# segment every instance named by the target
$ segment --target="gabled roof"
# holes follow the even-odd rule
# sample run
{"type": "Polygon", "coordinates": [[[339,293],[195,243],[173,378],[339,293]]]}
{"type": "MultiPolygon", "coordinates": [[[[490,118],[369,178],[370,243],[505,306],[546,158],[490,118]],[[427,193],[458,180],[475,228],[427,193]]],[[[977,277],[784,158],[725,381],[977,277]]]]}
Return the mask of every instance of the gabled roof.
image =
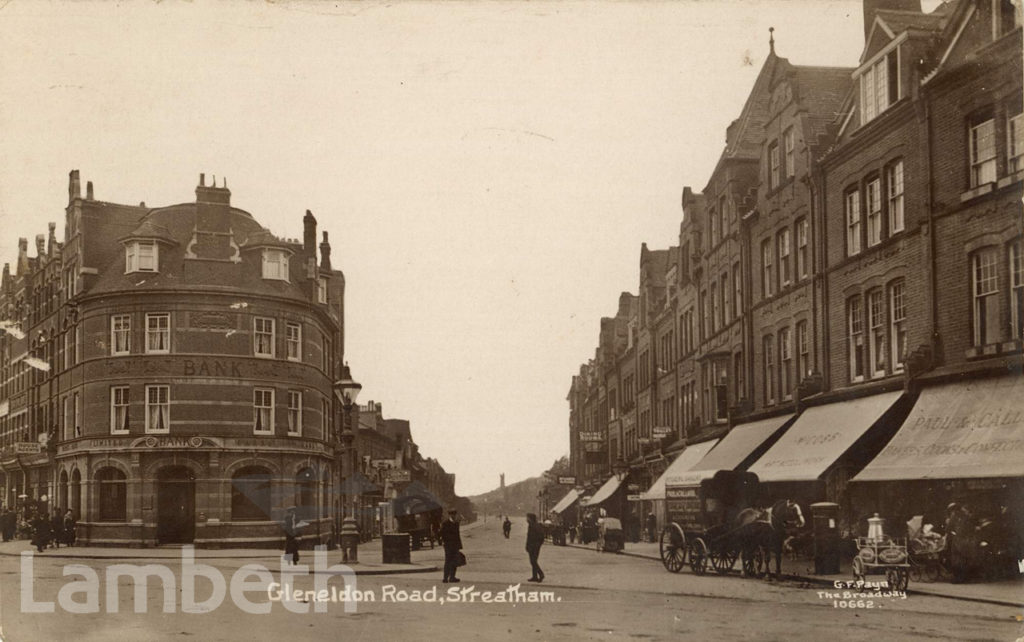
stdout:
{"type": "Polygon", "coordinates": [[[827,67],[793,66],[793,77],[797,90],[797,101],[806,110],[803,117],[803,129],[807,144],[813,148],[827,144],[831,127],[836,127],[843,114],[843,104],[852,86],[851,75],[854,69],[842,67],[827,67]]]}

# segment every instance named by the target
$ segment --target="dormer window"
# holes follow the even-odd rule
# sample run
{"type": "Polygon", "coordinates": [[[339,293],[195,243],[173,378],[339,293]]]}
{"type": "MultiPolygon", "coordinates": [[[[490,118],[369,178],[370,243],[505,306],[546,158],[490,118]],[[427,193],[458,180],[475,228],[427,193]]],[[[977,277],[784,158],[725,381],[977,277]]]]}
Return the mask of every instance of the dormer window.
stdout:
{"type": "Polygon", "coordinates": [[[860,71],[860,93],[861,125],[866,124],[901,98],[899,62],[899,47],[897,46],[864,67],[860,71]]]}
{"type": "Polygon", "coordinates": [[[285,251],[276,249],[265,249],[263,252],[262,265],[262,278],[268,279],[288,281],[288,256],[285,251]]]}
{"type": "Polygon", "coordinates": [[[134,241],[126,244],[126,273],[139,272],[158,272],[158,247],[154,241],[134,241]]]}

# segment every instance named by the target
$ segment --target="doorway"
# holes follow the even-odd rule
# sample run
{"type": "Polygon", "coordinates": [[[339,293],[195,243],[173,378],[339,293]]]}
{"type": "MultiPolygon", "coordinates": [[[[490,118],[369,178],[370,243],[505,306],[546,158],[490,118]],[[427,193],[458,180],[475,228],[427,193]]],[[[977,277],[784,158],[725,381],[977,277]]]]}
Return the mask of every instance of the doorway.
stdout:
{"type": "Polygon", "coordinates": [[[181,544],[193,542],[195,533],[195,477],[191,470],[184,466],[171,466],[161,469],[158,475],[157,486],[157,539],[159,544],[181,544]]]}

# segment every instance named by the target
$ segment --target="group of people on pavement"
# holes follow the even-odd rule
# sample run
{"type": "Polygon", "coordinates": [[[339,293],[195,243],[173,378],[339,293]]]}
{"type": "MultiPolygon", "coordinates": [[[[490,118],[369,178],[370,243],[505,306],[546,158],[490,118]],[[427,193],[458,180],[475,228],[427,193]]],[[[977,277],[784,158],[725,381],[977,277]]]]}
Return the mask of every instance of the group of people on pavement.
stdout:
{"type": "Polygon", "coordinates": [[[50,547],[57,548],[62,544],[66,546],[74,545],[76,538],[76,522],[72,509],[55,510],[50,515],[44,505],[26,503],[16,511],[6,506],[0,512],[0,535],[5,542],[16,540],[19,536],[31,538],[31,544],[35,546],[39,553],[50,547]]]}

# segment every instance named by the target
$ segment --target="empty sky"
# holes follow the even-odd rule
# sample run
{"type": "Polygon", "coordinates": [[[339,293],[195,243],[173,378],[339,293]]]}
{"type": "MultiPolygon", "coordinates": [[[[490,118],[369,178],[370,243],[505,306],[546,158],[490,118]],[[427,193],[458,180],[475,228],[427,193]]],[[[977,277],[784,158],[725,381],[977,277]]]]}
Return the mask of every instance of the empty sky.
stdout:
{"type": "Polygon", "coordinates": [[[302,213],[310,208],[331,236],[333,264],[347,275],[347,358],[364,391],[360,401],[380,400],[386,416],[410,419],[420,450],[457,474],[457,492],[474,494],[494,487],[502,470],[510,482],[539,473],[568,450],[568,387],[580,363],[594,354],[600,316],[613,316],[620,291],[636,291],[640,242],[664,248],[677,238],[682,187],[703,188],[724,144],[725,127],[737,115],[768,50],[768,26],[774,26],[777,52],[797,64],[855,66],[863,40],[860,3],[791,0],[768,2],[500,2],[344,3],[322,2],[47,2],[0,1],[0,133],[0,261],[15,261],[17,237],[45,233],[47,220],[62,224],[69,169],[94,182],[96,199],[153,206],[192,201],[199,172],[227,178],[233,202],[281,237],[302,237],[302,213]]]}

